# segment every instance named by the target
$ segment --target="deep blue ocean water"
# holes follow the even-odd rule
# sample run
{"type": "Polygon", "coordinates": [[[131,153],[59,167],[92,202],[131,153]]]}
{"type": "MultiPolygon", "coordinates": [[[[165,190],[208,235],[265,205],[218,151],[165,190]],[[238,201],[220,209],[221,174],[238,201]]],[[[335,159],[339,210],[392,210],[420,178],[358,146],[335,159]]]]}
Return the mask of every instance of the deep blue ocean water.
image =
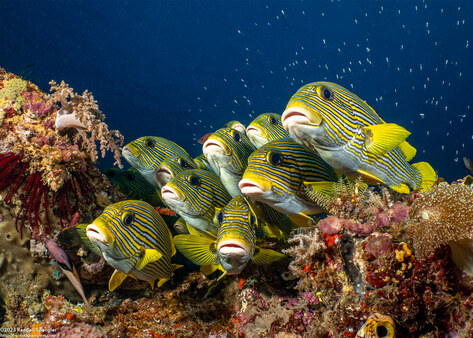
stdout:
{"type": "MultiPolygon", "coordinates": [[[[111,129],[120,129],[127,142],[144,135],[161,136],[176,141],[195,157],[202,151],[196,140],[230,120],[239,120],[246,125],[263,112],[282,113],[289,99],[302,84],[323,80],[335,82],[351,90],[372,106],[385,121],[401,124],[413,134],[407,140],[419,150],[413,162],[428,161],[448,182],[468,174],[462,162],[462,156],[473,157],[473,1],[128,1],[0,1],[0,67],[24,76],[48,92],[50,79],[64,80],[78,92],[89,89],[97,99],[111,129]]],[[[107,158],[100,163],[101,167],[111,166],[112,160],[107,158]]]]}

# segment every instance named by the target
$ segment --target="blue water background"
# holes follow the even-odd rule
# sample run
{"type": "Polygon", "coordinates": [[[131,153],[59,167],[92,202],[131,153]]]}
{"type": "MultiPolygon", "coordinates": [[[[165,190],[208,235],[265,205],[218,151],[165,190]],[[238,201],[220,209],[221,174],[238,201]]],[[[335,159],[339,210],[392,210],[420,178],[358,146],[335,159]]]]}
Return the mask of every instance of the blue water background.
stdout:
{"type": "MultiPolygon", "coordinates": [[[[351,90],[373,107],[384,120],[402,125],[412,133],[408,140],[419,151],[413,162],[428,160],[440,175],[450,181],[468,174],[461,157],[473,157],[473,27],[472,23],[473,1],[119,1],[0,1],[0,66],[19,75],[30,64],[24,75],[45,90],[49,90],[48,82],[65,80],[78,92],[88,89],[92,91],[111,129],[120,129],[128,143],[139,136],[154,135],[173,139],[195,156],[202,151],[197,139],[208,132],[220,128],[225,122],[236,119],[246,124],[263,112],[282,113],[292,94],[305,83],[323,80],[335,82],[351,90]]],[[[112,159],[99,160],[102,167],[111,166],[112,159]]]]}

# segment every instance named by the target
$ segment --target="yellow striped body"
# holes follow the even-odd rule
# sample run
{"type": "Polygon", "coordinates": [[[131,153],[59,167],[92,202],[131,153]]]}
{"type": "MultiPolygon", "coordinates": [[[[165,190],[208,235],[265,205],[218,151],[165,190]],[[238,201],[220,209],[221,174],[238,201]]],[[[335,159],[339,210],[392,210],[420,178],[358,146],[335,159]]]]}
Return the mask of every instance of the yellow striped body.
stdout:
{"type": "Polygon", "coordinates": [[[259,148],[268,142],[274,140],[284,138],[288,138],[289,136],[287,132],[284,129],[281,122],[281,116],[277,114],[273,113],[264,113],[255,118],[248,126],[246,129],[246,133],[248,137],[252,143],[256,148],[259,148]]]}
{"type": "Polygon", "coordinates": [[[374,151],[372,130],[383,128],[388,131],[393,128],[404,129],[394,124],[386,124],[373,109],[357,96],[339,85],[327,82],[315,82],[301,87],[290,100],[282,117],[283,126],[289,133],[294,140],[313,153],[317,153],[336,170],[350,177],[363,176],[366,182],[372,184],[382,183],[400,192],[410,192],[408,187],[416,188],[424,185],[423,180],[430,181],[434,180],[435,173],[427,163],[420,164],[428,173],[422,172],[418,167],[407,162],[414,156],[406,152],[406,147],[410,147],[415,154],[415,149],[408,145],[404,140],[409,134],[405,129],[402,137],[393,136],[392,147],[386,146],[386,151],[374,151]]]}
{"type": "Polygon", "coordinates": [[[305,182],[337,182],[337,176],[333,169],[318,156],[309,152],[290,138],[286,138],[269,142],[257,150],[250,156],[247,168],[239,185],[242,193],[256,200],[267,204],[282,213],[290,215],[307,214],[317,214],[322,212],[321,207],[308,199],[303,188],[305,182]]]}
{"type": "Polygon", "coordinates": [[[105,208],[102,214],[87,227],[87,236],[100,251],[107,262],[119,272],[131,277],[147,281],[152,285],[156,279],[167,280],[173,275],[174,268],[170,261],[175,252],[172,236],[167,226],[159,214],[152,206],[145,202],[136,200],[129,200],[116,203],[105,208]]]}
{"type": "Polygon", "coordinates": [[[123,148],[122,153],[123,156],[129,164],[137,170],[146,180],[150,184],[157,188],[158,188],[157,184],[154,179],[154,173],[164,159],[170,156],[177,156],[192,161],[191,157],[184,149],[174,142],[161,137],[151,136],[143,136],[129,143],[123,148]]]}
{"type": "Polygon", "coordinates": [[[154,173],[154,180],[159,190],[166,184],[174,177],[179,173],[188,170],[193,169],[197,169],[196,163],[190,158],[183,158],[179,156],[169,156],[164,159],[157,168],[154,173]]]}
{"type": "Polygon", "coordinates": [[[215,210],[224,206],[232,199],[228,193],[217,175],[210,171],[203,169],[193,169],[179,173],[168,183],[162,187],[161,191],[162,199],[172,210],[178,214],[191,226],[203,233],[215,237],[217,233],[217,226],[214,222],[215,210]]]}
{"type": "Polygon", "coordinates": [[[247,165],[248,158],[255,148],[251,143],[246,135],[236,130],[229,128],[221,128],[210,135],[203,145],[203,152],[212,168],[214,172],[218,174],[225,187],[232,197],[238,196],[242,196],[241,192],[238,186],[240,180],[247,165]]]}

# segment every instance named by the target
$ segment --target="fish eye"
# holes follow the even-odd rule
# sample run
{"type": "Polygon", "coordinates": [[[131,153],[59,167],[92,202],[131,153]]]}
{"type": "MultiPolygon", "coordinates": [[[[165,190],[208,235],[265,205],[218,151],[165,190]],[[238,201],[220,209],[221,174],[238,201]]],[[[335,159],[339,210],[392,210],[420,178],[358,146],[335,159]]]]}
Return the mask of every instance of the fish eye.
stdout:
{"type": "Polygon", "coordinates": [[[382,325],[377,326],[376,330],[377,336],[381,338],[388,337],[389,330],[388,329],[385,325],[381,324],[382,325]]]}
{"type": "Polygon", "coordinates": [[[275,125],[276,125],[278,121],[277,120],[275,117],[271,116],[269,120],[270,124],[275,125]]]}
{"type": "Polygon", "coordinates": [[[282,156],[279,152],[271,151],[267,154],[267,162],[273,166],[277,166],[281,164],[282,162],[282,156]]]}
{"type": "Polygon", "coordinates": [[[155,139],[154,141],[152,138],[147,138],[144,143],[145,143],[146,146],[152,148],[156,145],[155,139]]]}
{"type": "Polygon", "coordinates": [[[184,168],[188,167],[188,162],[185,160],[181,158],[179,158],[179,165],[184,168]]]}
{"type": "Polygon", "coordinates": [[[192,186],[196,187],[200,186],[201,182],[200,178],[199,177],[194,175],[190,175],[188,178],[188,183],[192,186]]]}
{"type": "Polygon", "coordinates": [[[250,214],[250,224],[251,226],[255,226],[256,221],[256,217],[251,213],[250,214]]]}
{"type": "Polygon", "coordinates": [[[219,224],[222,224],[224,215],[223,211],[220,211],[217,215],[217,220],[219,224]]]}
{"type": "Polygon", "coordinates": [[[331,90],[327,87],[326,86],[322,86],[318,88],[318,95],[327,100],[333,100],[333,94],[331,90]]]}
{"type": "Polygon", "coordinates": [[[123,214],[121,218],[123,224],[127,226],[131,226],[134,222],[135,220],[135,216],[133,212],[129,212],[129,211],[123,214]]]}
{"type": "Polygon", "coordinates": [[[233,139],[237,142],[240,142],[241,138],[241,136],[239,132],[234,130],[232,133],[232,135],[233,139]]]}
{"type": "Polygon", "coordinates": [[[135,176],[133,174],[129,173],[126,175],[126,179],[130,181],[134,181],[135,180],[135,176]]]}

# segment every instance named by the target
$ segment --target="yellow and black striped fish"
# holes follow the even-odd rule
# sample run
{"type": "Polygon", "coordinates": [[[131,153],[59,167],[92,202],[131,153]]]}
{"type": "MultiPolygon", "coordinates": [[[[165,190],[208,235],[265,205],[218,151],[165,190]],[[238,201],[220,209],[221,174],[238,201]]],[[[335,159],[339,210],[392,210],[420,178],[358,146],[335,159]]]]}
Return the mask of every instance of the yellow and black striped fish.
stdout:
{"type": "Polygon", "coordinates": [[[238,131],[243,134],[245,134],[245,130],[246,130],[245,126],[240,122],[235,120],[233,120],[224,124],[223,128],[230,128],[238,131]]]}
{"type": "Polygon", "coordinates": [[[285,257],[285,255],[269,249],[259,248],[256,244],[256,237],[255,232],[257,224],[256,218],[247,204],[241,196],[237,196],[230,201],[227,205],[218,212],[216,217],[219,224],[217,238],[212,239],[196,235],[178,235],[174,237],[175,243],[180,252],[194,263],[202,266],[201,271],[207,275],[218,269],[222,270],[224,273],[220,278],[227,274],[239,274],[250,260],[254,263],[259,265],[268,264],[285,257]]]}
{"type": "Polygon", "coordinates": [[[214,217],[216,212],[216,208],[222,208],[232,199],[228,193],[217,175],[210,171],[203,169],[193,169],[179,173],[168,183],[162,187],[161,192],[163,201],[175,212],[185,220],[187,224],[201,232],[215,239],[218,227],[214,222],[214,217]]]}
{"type": "Polygon", "coordinates": [[[234,129],[228,128],[221,128],[216,131],[207,139],[203,145],[203,153],[213,170],[220,178],[223,184],[232,197],[243,196],[238,186],[240,180],[247,165],[248,158],[255,148],[251,143],[247,136],[234,129]]]}
{"type": "Polygon", "coordinates": [[[411,165],[407,162],[414,157],[416,150],[404,140],[411,134],[401,126],[391,123],[385,123],[372,108],[357,96],[339,85],[328,82],[315,82],[301,87],[290,100],[282,116],[283,126],[295,140],[313,153],[318,153],[323,159],[337,170],[350,177],[362,176],[366,183],[373,184],[384,184],[396,191],[403,193],[409,193],[409,187],[427,190],[437,179],[435,172],[427,162],[421,162],[411,165]]]}
{"type": "Polygon", "coordinates": [[[309,152],[290,138],[271,141],[258,149],[250,156],[247,168],[239,185],[243,194],[256,200],[267,204],[282,213],[288,214],[294,222],[301,226],[312,224],[312,220],[308,215],[318,214],[322,212],[322,208],[307,197],[304,186],[309,185],[314,189],[323,193],[331,191],[333,183],[338,179],[334,170],[318,156],[309,152]]]}
{"type": "Polygon", "coordinates": [[[246,133],[248,137],[254,146],[258,148],[270,141],[283,138],[287,138],[289,137],[288,133],[284,129],[281,122],[281,116],[277,114],[273,113],[264,113],[255,118],[248,126],[246,129],[246,133]]]}
{"type": "Polygon", "coordinates": [[[154,173],[154,179],[158,187],[159,191],[166,184],[174,177],[179,173],[188,170],[193,169],[197,169],[197,165],[192,159],[179,157],[180,156],[171,156],[164,159],[157,168],[154,173]]]}
{"type": "Polygon", "coordinates": [[[155,280],[159,278],[158,287],[171,278],[175,269],[179,267],[171,263],[171,258],[176,252],[173,242],[171,233],[161,217],[152,206],[145,202],[136,200],[129,200],[120,202],[107,206],[99,217],[86,227],[86,235],[102,254],[104,258],[115,270],[109,282],[109,288],[111,292],[118,287],[127,276],[146,281],[153,287],[155,280]]]}
{"type": "Polygon", "coordinates": [[[203,169],[208,170],[213,172],[213,170],[207,160],[204,154],[203,153],[194,158],[194,162],[197,166],[198,169],[203,169]]]}
{"type": "Polygon", "coordinates": [[[164,159],[170,156],[178,156],[187,160],[191,161],[192,159],[188,153],[184,149],[174,142],[161,137],[149,136],[141,137],[129,143],[123,148],[122,153],[123,156],[131,166],[135,168],[146,180],[150,184],[157,188],[158,188],[154,178],[154,172],[156,169],[164,159]]]}

